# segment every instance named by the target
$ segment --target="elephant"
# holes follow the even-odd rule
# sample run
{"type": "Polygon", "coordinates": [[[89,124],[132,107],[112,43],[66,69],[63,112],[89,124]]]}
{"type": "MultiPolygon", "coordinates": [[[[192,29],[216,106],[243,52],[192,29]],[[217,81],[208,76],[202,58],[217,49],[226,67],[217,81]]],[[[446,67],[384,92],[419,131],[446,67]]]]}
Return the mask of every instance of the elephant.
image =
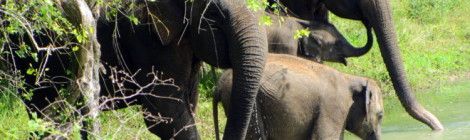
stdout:
{"type": "MultiPolygon", "coordinates": [[[[381,131],[381,122],[384,114],[381,90],[375,81],[367,78],[343,73],[324,65],[304,59],[284,54],[268,54],[268,56],[255,107],[256,115],[253,115],[250,124],[247,139],[290,139],[294,140],[309,139],[342,139],[344,128],[363,139],[380,139],[381,131]]],[[[225,70],[218,82],[214,95],[213,104],[214,123],[216,128],[216,137],[218,140],[218,115],[217,106],[219,101],[221,101],[226,112],[230,110],[230,104],[232,81],[232,70],[225,70]]]]}
{"type": "MultiPolygon", "coordinates": [[[[202,61],[219,68],[232,68],[234,72],[234,83],[240,83],[233,87],[233,92],[239,96],[233,98],[233,109],[229,114],[225,136],[226,139],[243,139],[246,133],[252,108],[259,85],[259,81],[264,66],[267,49],[267,42],[264,27],[258,25],[258,13],[251,12],[245,5],[245,0],[220,0],[216,1],[198,0],[188,3],[184,0],[158,1],[148,4],[151,14],[157,15],[159,19],[165,19],[163,25],[156,23],[150,27],[145,23],[152,23],[153,16],[146,14],[138,18],[143,22],[141,28],[137,27],[132,28],[129,22],[119,23],[120,35],[117,42],[123,48],[127,46],[126,50],[130,57],[130,71],[134,72],[140,69],[143,74],[137,79],[142,79],[143,83],[152,79],[144,75],[153,67],[160,72],[165,73],[175,81],[180,90],[170,87],[157,89],[151,92],[163,96],[176,96],[187,101],[181,104],[176,102],[153,98],[145,96],[138,99],[144,110],[149,111],[153,117],[159,115],[166,117],[175,118],[169,123],[158,123],[146,114],[145,121],[151,132],[155,133],[163,139],[199,139],[197,132],[191,110],[190,104],[195,104],[197,95],[192,92],[197,83],[197,73],[202,61]],[[170,52],[155,50],[159,47],[165,49],[184,49],[170,52]],[[180,48],[179,43],[188,41],[186,48],[180,48]],[[149,33],[149,29],[155,31],[149,33]],[[178,132],[176,138],[174,132],[178,132]],[[178,46],[173,48],[172,44],[178,46]],[[168,55],[171,59],[164,57],[168,55]]],[[[113,43],[108,39],[104,39],[108,45],[113,43]]],[[[111,25],[106,27],[115,27],[111,25]]]]}
{"type": "Polygon", "coordinates": [[[269,0],[270,3],[277,3],[284,6],[288,9],[285,13],[296,16],[302,19],[312,21],[312,20],[328,22],[328,10],[340,17],[349,19],[362,21],[367,27],[371,27],[375,33],[382,57],[394,87],[395,92],[406,111],[415,119],[424,123],[434,130],[443,130],[444,128],[440,122],[433,114],[428,111],[418,102],[413,94],[405,73],[403,63],[397,41],[396,33],[392,18],[392,13],[389,0],[328,0],[324,1],[318,0],[269,0]]]}
{"type": "MultiPolygon", "coordinates": [[[[191,2],[184,0],[161,1],[135,1],[133,10],[122,10],[114,19],[107,19],[106,14],[101,14],[97,22],[97,35],[101,48],[102,55],[101,60],[103,67],[100,80],[101,90],[101,96],[124,97],[117,100],[104,107],[103,110],[124,108],[130,105],[141,105],[144,111],[144,118],[149,130],[163,139],[200,139],[196,128],[191,105],[197,103],[197,95],[193,92],[198,82],[197,76],[201,62],[205,62],[213,66],[221,68],[232,68],[234,76],[234,85],[232,92],[237,95],[232,98],[232,110],[229,114],[224,139],[244,139],[257,92],[267,53],[267,42],[265,30],[263,26],[258,25],[259,12],[250,11],[247,7],[244,0],[196,0],[191,2]],[[113,79],[123,83],[125,88],[117,87],[115,81],[111,78],[113,69],[128,73],[134,81],[121,81],[123,76],[119,75],[113,79]],[[152,73],[162,79],[170,79],[171,83],[151,84],[156,80],[152,73]],[[129,20],[126,12],[132,12],[140,23],[135,24],[129,20]],[[138,92],[138,96],[129,96],[138,92]],[[171,118],[167,120],[160,120],[163,118],[171,118]],[[169,98],[156,98],[156,96],[169,98]],[[150,83],[150,86],[143,86],[150,83]]],[[[31,75],[25,77],[27,87],[26,91],[34,92],[32,99],[24,99],[30,114],[37,113],[40,118],[52,118],[46,114],[42,114],[43,109],[47,108],[51,103],[60,99],[59,89],[73,86],[73,80],[58,81],[53,77],[70,77],[68,68],[72,69],[72,74],[76,68],[74,55],[64,55],[58,51],[53,53],[45,67],[50,68],[45,73],[45,82],[40,85],[35,84],[35,76],[31,75]]],[[[42,64],[31,59],[18,59],[12,60],[18,62],[18,69],[25,75],[29,66],[37,67],[42,64]]],[[[50,55],[40,51],[37,56],[42,60],[50,55]]],[[[127,7],[131,4],[125,2],[123,7],[127,7]]],[[[39,45],[46,47],[47,43],[39,45]]],[[[105,7],[100,11],[106,11],[105,7]]]]}
{"type": "Polygon", "coordinates": [[[289,54],[298,56],[318,62],[328,61],[333,62],[339,62],[347,65],[346,57],[358,57],[367,53],[371,49],[373,40],[371,29],[367,27],[367,33],[368,39],[366,45],[361,48],[357,48],[350,44],[336,28],[335,26],[327,22],[301,20],[297,18],[288,16],[281,16],[270,13],[265,13],[274,21],[272,25],[266,27],[268,38],[268,53],[289,54]],[[294,31],[308,29],[310,32],[309,36],[296,39],[294,37],[294,31]]]}

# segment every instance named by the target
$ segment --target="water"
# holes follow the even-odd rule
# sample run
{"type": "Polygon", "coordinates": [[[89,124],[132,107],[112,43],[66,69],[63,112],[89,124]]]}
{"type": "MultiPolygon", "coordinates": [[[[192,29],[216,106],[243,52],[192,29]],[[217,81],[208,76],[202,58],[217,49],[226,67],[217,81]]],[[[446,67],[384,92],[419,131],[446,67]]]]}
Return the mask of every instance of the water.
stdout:
{"type": "MultiPolygon", "coordinates": [[[[449,84],[431,89],[425,91],[417,97],[422,104],[439,118],[445,128],[445,130],[441,132],[432,132],[430,128],[414,120],[404,112],[403,108],[395,107],[386,107],[393,105],[399,105],[397,98],[387,99],[384,100],[386,110],[385,118],[382,128],[382,139],[385,140],[470,140],[470,81],[465,82],[458,82],[449,84]]],[[[346,139],[359,139],[351,134],[350,134],[346,134],[346,139]]]]}

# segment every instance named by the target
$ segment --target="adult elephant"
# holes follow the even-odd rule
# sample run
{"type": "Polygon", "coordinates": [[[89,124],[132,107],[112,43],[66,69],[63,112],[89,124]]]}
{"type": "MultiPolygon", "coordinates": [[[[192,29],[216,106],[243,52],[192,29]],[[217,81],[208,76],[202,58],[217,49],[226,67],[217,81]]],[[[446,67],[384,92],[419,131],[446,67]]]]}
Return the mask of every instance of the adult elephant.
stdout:
{"type": "MultiPolygon", "coordinates": [[[[127,65],[115,62],[108,62],[109,65],[121,66],[132,72],[140,72],[136,75],[137,83],[147,83],[152,81],[154,77],[148,77],[147,73],[156,70],[164,74],[166,78],[171,78],[179,88],[162,86],[144,91],[161,96],[169,96],[184,100],[183,103],[145,96],[138,98],[138,103],[142,104],[144,110],[151,113],[145,115],[145,120],[149,130],[164,139],[199,139],[192,114],[190,104],[196,104],[194,89],[197,82],[196,76],[201,60],[213,66],[224,68],[233,68],[233,82],[235,86],[231,89],[234,95],[231,102],[233,106],[228,116],[225,139],[244,139],[259,86],[259,80],[264,67],[267,44],[265,29],[259,26],[257,13],[251,11],[247,8],[244,0],[197,0],[193,1],[181,0],[164,0],[162,1],[154,1],[138,2],[134,12],[141,24],[133,25],[126,19],[126,15],[118,16],[118,22],[110,22],[103,19],[98,30],[101,45],[109,50],[102,52],[112,52],[115,41],[121,50],[122,59],[127,65]],[[162,123],[151,116],[159,116],[173,118],[170,122],[162,123]],[[115,39],[112,38],[114,27],[118,27],[120,36],[115,39]]],[[[103,59],[117,59],[115,53],[103,54],[103,59]]]]}
{"type": "MultiPolygon", "coordinates": [[[[178,73],[183,72],[188,73],[187,64],[183,63],[173,63],[180,61],[190,61],[194,64],[201,60],[213,66],[224,68],[232,68],[234,72],[233,87],[232,91],[233,95],[232,110],[229,114],[225,136],[228,139],[243,139],[245,136],[253,106],[259,85],[259,80],[264,67],[267,44],[265,30],[258,25],[258,16],[247,8],[244,0],[196,0],[191,2],[184,0],[173,0],[169,1],[159,1],[142,3],[145,8],[140,9],[144,14],[139,17],[144,28],[140,30],[130,30],[129,24],[118,29],[128,29],[128,34],[119,39],[120,45],[129,47],[131,52],[127,52],[130,56],[134,71],[140,68],[149,69],[154,66],[159,67],[169,75],[173,74],[176,82],[180,82],[180,86],[192,87],[198,81],[187,78],[194,77],[196,72],[192,72],[188,75],[182,76],[178,73]],[[172,59],[166,59],[162,57],[157,57],[161,52],[151,51],[153,46],[164,48],[168,45],[181,43],[188,40],[190,50],[169,52],[172,59]],[[133,33],[153,37],[153,40],[132,35],[133,33]],[[180,57],[180,53],[189,53],[194,56],[180,57]],[[147,23],[152,23],[150,28],[147,23]],[[158,58],[154,61],[152,57],[158,58]]],[[[177,139],[190,139],[194,138],[196,131],[195,127],[186,128],[194,122],[194,118],[189,113],[189,109],[177,103],[166,102],[153,98],[140,99],[143,108],[155,115],[162,115],[174,118],[173,122],[157,124],[150,119],[145,120],[151,131],[165,139],[172,138],[177,130],[183,130],[177,133],[177,139]]],[[[164,94],[169,96],[171,92],[178,93],[177,89],[164,94]]],[[[194,98],[189,91],[185,97],[194,98]]],[[[200,67],[196,66],[188,70],[195,71],[200,67]]],[[[143,76],[139,78],[149,81],[148,77],[143,76]]]]}
{"type": "MultiPolygon", "coordinates": [[[[132,4],[134,8],[128,13],[129,9],[121,9],[117,17],[110,20],[105,18],[103,13],[98,21],[97,26],[97,36],[103,53],[101,60],[106,69],[101,79],[101,96],[126,96],[125,98],[117,98],[107,109],[115,109],[129,106],[125,101],[130,101],[134,104],[141,104],[145,112],[145,121],[150,131],[164,139],[199,139],[190,105],[196,102],[193,92],[197,84],[197,74],[202,61],[221,68],[232,68],[234,76],[232,94],[237,95],[232,98],[232,110],[229,114],[225,135],[225,139],[244,139],[253,107],[265,61],[265,55],[267,51],[267,43],[265,29],[258,25],[258,15],[247,8],[244,0],[161,0],[157,1],[138,1],[132,4]],[[139,20],[140,24],[135,25],[128,20],[128,14],[134,14],[139,20]],[[159,79],[173,78],[171,85],[159,82],[159,79]],[[132,81],[123,80],[127,74],[119,75],[123,71],[128,72],[132,81]],[[138,96],[127,96],[136,93],[143,93],[138,96]],[[111,78],[114,72],[118,72],[117,77],[111,78]],[[148,73],[159,75],[158,79],[148,73]],[[167,100],[167,96],[176,100],[167,100]]],[[[25,99],[30,114],[35,111],[40,118],[52,118],[57,115],[55,111],[47,114],[42,111],[61,98],[58,89],[70,87],[72,81],[53,78],[56,77],[68,77],[67,68],[73,68],[74,59],[64,55],[59,52],[55,52],[50,57],[49,63],[45,67],[51,68],[44,75],[45,81],[41,85],[35,84],[36,76],[27,75],[25,79],[28,86],[26,91],[35,92],[31,99],[25,99]]],[[[16,56],[14,61],[19,62],[18,68],[25,74],[30,66],[38,67],[42,64],[31,59],[20,59],[16,56]]],[[[49,56],[45,53],[38,53],[40,60],[49,56]]],[[[123,2],[124,8],[128,8],[131,4],[123,2]]],[[[41,44],[47,47],[48,43],[41,44]]]]}
{"type": "Polygon", "coordinates": [[[395,28],[392,19],[390,5],[388,0],[308,0],[277,0],[289,9],[290,14],[296,15],[303,19],[310,20],[322,20],[327,21],[327,9],[339,17],[361,21],[367,25],[372,27],[376,35],[381,53],[383,59],[392,81],[394,88],[399,99],[406,110],[412,117],[426,124],[434,130],[442,130],[443,127],[439,120],[431,113],[418,103],[412,92],[406,77],[402,59],[397,43],[395,28]]]}

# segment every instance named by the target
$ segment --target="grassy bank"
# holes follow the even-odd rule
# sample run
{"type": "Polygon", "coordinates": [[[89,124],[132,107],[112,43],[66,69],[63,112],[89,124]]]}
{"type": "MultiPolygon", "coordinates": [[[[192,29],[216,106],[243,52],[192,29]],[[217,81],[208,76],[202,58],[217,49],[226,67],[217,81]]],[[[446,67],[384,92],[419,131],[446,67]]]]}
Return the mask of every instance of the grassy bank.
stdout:
{"type": "MultiPolygon", "coordinates": [[[[451,75],[470,70],[470,14],[470,10],[466,7],[470,5],[470,1],[460,0],[447,0],[437,1],[435,0],[423,1],[392,0],[394,22],[397,30],[398,45],[401,50],[407,76],[414,90],[426,89],[439,81],[444,81],[451,75]]],[[[372,78],[380,81],[387,94],[392,94],[390,79],[384,65],[376,41],[371,52],[362,57],[349,59],[349,66],[346,67],[338,64],[330,64],[344,72],[360,75],[372,78]]],[[[337,18],[333,16],[332,21],[348,39],[357,46],[361,46],[366,42],[365,29],[357,30],[362,28],[362,23],[337,18]]]]}
{"type": "MultiPolygon", "coordinates": [[[[451,84],[455,81],[470,79],[466,76],[470,70],[470,13],[470,1],[466,0],[392,0],[393,15],[403,59],[408,78],[419,100],[431,100],[423,104],[433,111],[440,109],[431,105],[437,102],[445,102],[460,98],[454,94],[444,94],[438,87],[451,84]],[[427,93],[437,95],[430,98],[422,97],[427,93]]],[[[379,82],[385,93],[386,111],[390,114],[401,114],[396,112],[400,112],[403,116],[403,111],[394,94],[389,78],[378,49],[376,42],[371,52],[362,57],[349,59],[348,67],[339,64],[327,63],[343,72],[369,77],[375,79],[379,82]]],[[[103,126],[102,139],[158,139],[153,135],[145,130],[145,125],[137,107],[116,111],[103,113],[101,119],[103,126]]],[[[11,139],[24,139],[28,132],[35,129],[34,122],[29,121],[23,106],[16,96],[12,92],[0,91],[0,138],[11,139]]],[[[200,87],[201,92],[197,115],[197,126],[203,139],[214,139],[212,119],[211,98],[211,92],[214,82],[207,72],[206,77],[202,79],[200,87]]],[[[366,41],[365,30],[359,22],[341,19],[333,16],[331,20],[348,39],[357,46],[362,46],[366,41]]],[[[225,123],[223,112],[220,119],[221,125],[225,123]]],[[[385,125],[390,125],[397,122],[391,121],[385,121],[385,125]]],[[[405,113],[403,119],[412,120],[405,113]]],[[[469,88],[462,87],[455,90],[465,90],[469,88]]]]}

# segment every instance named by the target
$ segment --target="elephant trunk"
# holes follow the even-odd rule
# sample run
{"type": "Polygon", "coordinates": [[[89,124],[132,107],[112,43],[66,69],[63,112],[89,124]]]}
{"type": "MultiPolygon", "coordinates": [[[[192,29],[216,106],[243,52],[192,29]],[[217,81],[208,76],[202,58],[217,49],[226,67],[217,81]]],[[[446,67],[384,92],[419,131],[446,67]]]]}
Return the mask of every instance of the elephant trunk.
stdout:
{"type": "Polygon", "coordinates": [[[267,36],[264,27],[259,26],[259,13],[252,13],[246,6],[244,0],[224,0],[221,6],[221,10],[226,17],[227,23],[223,29],[227,33],[226,35],[231,39],[228,39],[230,60],[233,71],[233,85],[231,94],[230,105],[227,122],[224,135],[224,139],[245,139],[246,134],[250,120],[259,86],[266,59],[267,49],[267,36]]]}
{"type": "Polygon", "coordinates": [[[370,133],[372,134],[368,134],[366,138],[363,139],[367,140],[380,140],[380,135],[376,133],[370,133]]]}
{"type": "Polygon", "coordinates": [[[342,47],[345,49],[344,52],[344,56],[347,57],[358,57],[363,55],[367,53],[372,48],[373,44],[373,37],[372,32],[370,27],[365,24],[363,25],[366,25],[367,33],[367,42],[364,46],[360,48],[356,48],[348,42],[346,41],[345,45],[342,47]]]}
{"type": "Polygon", "coordinates": [[[406,78],[405,72],[403,64],[397,43],[396,35],[394,29],[395,28],[392,22],[390,6],[388,0],[362,0],[360,5],[362,6],[361,8],[363,13],[365,17],[366,23],[370,23],[375,31],[382,56],[397,95],[401,103],[405,108],[408,113],[414,118],[426,124],[434,130],[442,130],[443,126],[437,118],[418,103],[415,97],[412,93],[408,82],[406,78]]]}

